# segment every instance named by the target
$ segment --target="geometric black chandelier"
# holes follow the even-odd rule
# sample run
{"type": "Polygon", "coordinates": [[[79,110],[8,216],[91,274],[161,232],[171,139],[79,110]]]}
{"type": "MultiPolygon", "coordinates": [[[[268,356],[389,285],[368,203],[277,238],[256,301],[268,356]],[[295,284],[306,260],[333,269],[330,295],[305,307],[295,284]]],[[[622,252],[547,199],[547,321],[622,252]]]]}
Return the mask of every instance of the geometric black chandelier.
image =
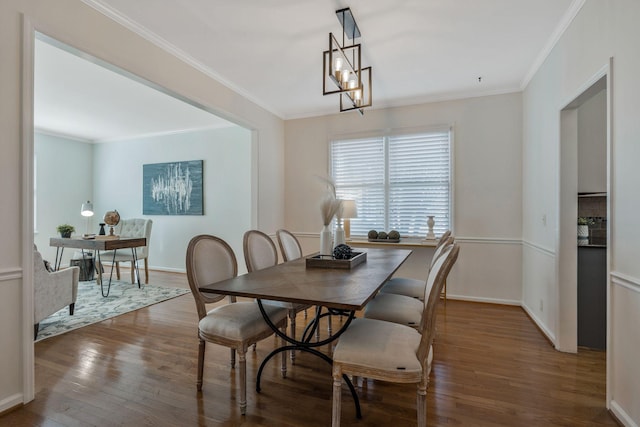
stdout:
{"type": "Polygon", "coordinates": [[[329,50],[323,52],[323,95],[339,93],[340,99],[340,112],[357,110],[363,115],[363,109],[372,105],[371,76],[371,67],[362,67],[361,60],[361,45],[355,43],[355,39],[360,37],[360,32],[349,7],[335,11],[343,30],[341,45],[332,33],[329,34],[329,50]],[[351,45],[346,45],[346,39],[351,40],[351,45]]]}

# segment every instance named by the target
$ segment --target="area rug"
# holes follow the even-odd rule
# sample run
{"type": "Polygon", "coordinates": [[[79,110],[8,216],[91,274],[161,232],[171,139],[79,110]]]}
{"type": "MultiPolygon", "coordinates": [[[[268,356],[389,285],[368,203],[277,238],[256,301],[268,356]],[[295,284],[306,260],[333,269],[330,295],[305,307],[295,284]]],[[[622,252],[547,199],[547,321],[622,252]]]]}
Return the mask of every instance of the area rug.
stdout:
{"type": "MultiPolygon", "coordinates": [[[[94,281],[79,282],[77,298],[75,306],[74,315],[69,315],[69,309],[66,307],[41,321],[36,342],[129,312],[164,301],[189,293],[190,289],[164,287],[155,285],[144,285],[139,289],[137,285],[124,281],[112,280],[110,292],[108,297],[102,297],[100,286],[94,281]]],[[[105,279],[105,288],[107,284],[105,279]]]]}

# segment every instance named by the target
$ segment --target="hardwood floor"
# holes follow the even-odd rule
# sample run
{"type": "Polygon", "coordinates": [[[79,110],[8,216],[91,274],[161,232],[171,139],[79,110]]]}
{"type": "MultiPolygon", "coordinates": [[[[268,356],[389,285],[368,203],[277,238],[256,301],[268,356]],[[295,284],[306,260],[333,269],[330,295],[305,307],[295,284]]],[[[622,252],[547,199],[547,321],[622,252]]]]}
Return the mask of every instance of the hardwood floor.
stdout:
{"type": "MultiPolygon", "coordinates": [[[[331,370],[328,364],[308,354],[299,354],[293,366],[289,364],[287,379],[280,378],[279,363],[270,362],[263,374],[262,393],[255,393],[255,376],[260,362],[276,344],[275,338],[268,338],[247,354],[248,404],[246,417],[241,415],[237,401],[238,375],[229,365],[229,352],[227,348],[207,344],[203,392],[196,393],[197,342],[197,317],[192,296],[188,294],[177,298],[39,342],[35,346],[36,397],[34,401],[0,418],[1,426],[299,426],[328,426],[331,421],[331,370]]],[[[439,307],[434,363],[428,395],[428,426],[617,426],[605,408],[605,352],[582,350],[576,355],[556,352],[520,308],[449,300],[439,307]]],[[[415,386],[360,381],[358,391],[361,399],[363,418],[357,421],[350,394],[344,387],[342,420],[344,426],[385,426],[416,425],[415,386]]],[[[150,278],[152,284],[188,287],[185,275],[152,271],[150,278]]],[[[297,321],[300,329],[306,324],[301,312],[297,321]]]]}

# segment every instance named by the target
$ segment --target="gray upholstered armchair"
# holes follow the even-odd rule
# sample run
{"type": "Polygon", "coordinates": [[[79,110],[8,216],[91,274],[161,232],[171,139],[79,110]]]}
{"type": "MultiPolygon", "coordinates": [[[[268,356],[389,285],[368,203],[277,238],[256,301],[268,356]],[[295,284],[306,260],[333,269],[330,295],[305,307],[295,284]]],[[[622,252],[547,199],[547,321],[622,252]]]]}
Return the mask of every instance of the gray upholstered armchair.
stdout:
{"type": "Polygon", "coordinates": [[[69,314],[73,315],[77,294],[79,274],[79,267],[72,267],[54,272],[50,272],[46,267],[41,255],[34,247],[34,340],[37,336],[40,322],[44,319],[68,305],[69,307],[69,314]]]}
{"type": "MultiPolygon", "coordinates": [[[[145,283],[148,284],[148,257],[150,238],[152,226],[152,219],[133,218],[131,219],[122,219],[114,229],[115,234],[121,237],[145,237],[147,245],[143,247],[136,248],[136,256],[137,260],[144,260],[145,279],[145,283]]],[[[115,261],[117,278],[120,279],[120,262],[131,262],[131,282],[135,283],[135,267],[133,264],[133,257],[131,249],[121,249],[115,251],[115,260],[113,257],[114,251],[101,252],[101,260],[108,262],[115,261]]]]}

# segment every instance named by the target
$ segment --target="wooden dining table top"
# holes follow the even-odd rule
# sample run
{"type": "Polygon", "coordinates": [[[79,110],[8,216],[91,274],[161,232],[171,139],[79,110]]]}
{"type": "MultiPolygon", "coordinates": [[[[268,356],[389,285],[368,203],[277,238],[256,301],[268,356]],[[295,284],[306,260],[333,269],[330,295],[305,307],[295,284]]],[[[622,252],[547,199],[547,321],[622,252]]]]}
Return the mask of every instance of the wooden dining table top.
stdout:
{"type": "Polygon", "coordinates": [[[323,306],[335,309],[352,310],[361,310],[410,255],[412,250],[392,248],[366,248],[367,256],[366,261],[349,269],[307,267],[305,257],[215,283],[199,287],[202,292],[253,298],[323,306]]]}

